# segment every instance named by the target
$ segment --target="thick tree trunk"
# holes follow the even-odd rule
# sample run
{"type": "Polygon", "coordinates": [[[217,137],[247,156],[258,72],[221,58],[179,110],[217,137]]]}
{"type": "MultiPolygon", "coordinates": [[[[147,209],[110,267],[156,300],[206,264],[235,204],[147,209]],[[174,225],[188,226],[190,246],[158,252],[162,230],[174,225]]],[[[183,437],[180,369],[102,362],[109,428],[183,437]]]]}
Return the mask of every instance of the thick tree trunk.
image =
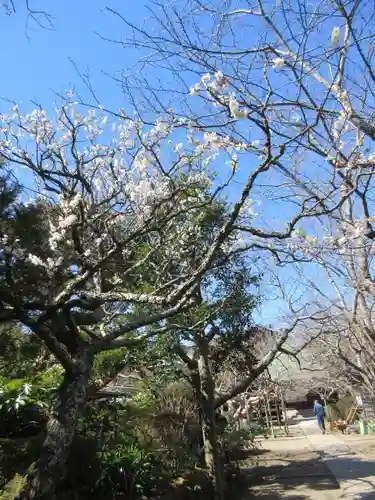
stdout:
{"type": "Polygon", "coordinates": [[[215,407],[214,380],[212,376],[208,353],[208,347],[207,343],[204,339],[199,347],[200,351],[200,356],[198,365],[201,384],[202,402],[201,400],[202,416],[201,421],[204,451],[204,458],[205,464],[210,472],[214,483],[217,500],[224,500],[224,483],[223,470],[221,461],[220,450],[217,438],[215,407]]]}
{"type": "Polygon", "coordinates": [[[91,353],[87,352],[82,355],[79,369],[73,374],[66,374],[61,388],[55,408],[47,424],[46,436],[39,459],[31,466],[26,478],[26,484],[14,500],[45,500],[54,498],[55,483],[64,476],[64,468],[75,433],[78,418],[85,404],[88,384],[92,367],[93,357],[91,353]]]}
{"type": "Polygon", "coordinates": [[[202,393],[201,382],[198,366],[197,368],[191,372],[191,382],[193,389],[193,394],[195,406],[197,410],[198,424],[200,431],[199,441],[198,464],[199,468],[206,468],[207,466],[205,459],[204,447],[203,428],[203,410],[204,398],[202,393]]]}

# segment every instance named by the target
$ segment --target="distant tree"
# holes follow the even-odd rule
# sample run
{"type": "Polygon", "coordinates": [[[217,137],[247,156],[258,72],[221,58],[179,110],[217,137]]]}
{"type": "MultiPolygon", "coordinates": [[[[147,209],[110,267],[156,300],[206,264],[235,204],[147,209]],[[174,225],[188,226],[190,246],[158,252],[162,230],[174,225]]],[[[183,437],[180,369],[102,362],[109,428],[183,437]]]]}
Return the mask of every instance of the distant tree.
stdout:
{"type": "Polygon", "coordinates": [[[131,35],[122,37],[121,45],[142,48],[142,73],[123,73],[122,85],[139,105],[139,115],[147,117],[151,112],[176,113],[190,118],[189,127],[221,152],[229,141],[239,141],[239,165],[245,165],[246,176],[257,172],[257,159],[271,148],[282,148],[282,155],[272,165],[264,182],[258,176],[253,198],[262,201],[263,217],[254,217],[251,223],[237,225],[243,232],[257,238],[261,246],[269,243],[270,221],[277,211],[283,231],[279,231],[279,239],[271,244],[280,260],[305,263],[300,268],[301,287],[305,285],[315,292],[301,296],[300,305],[319,295],[322,308],[332,307],[334,317],[342,316],[346,325],[336,346],[336,356],[346,356],[346,363],[362,377],[368,388],[374,387],[374,368],[375,340],[373,310],[375,294],[375,282],[373,273],[375,208],[372,194],[374,189],[375,140],[373,86],[375,81],[374,60],[374,21],[372,5],[368,2],[334,0],[325,2],[298,0],[291,2],[267,0],[222,2],[217,0],[178,1],[171,3],[154,2],[146,27],[135,25],[119,10],[108,9],[117,21],[128,28],[131,35]],[[144,76],[150,68],[155,75],[155,66],[169,83],[167,93],[161,79],[148,84],[144,76]],[[338,345],[350,342],[353,350],[348,357],[338,345]],[[310,278],[313,272],[318,277],[314,284],[310,278]],[[312,222],[317,215],[320,223],[312,222]]]}
{"type": "Polygon", "coordinates": [[[218,422],[220,407],[235,396],[247,390],[265,371],[281,349],[293,327],[277,334],[254,324],[253,313],[258,301],[256,285],[259,278],[250,272],[245,258],[238,256],[234,260],[209,272],[201,282],[199,292],[201,298],[198,305],[166,322],[170,331],[169,335],[163,337],[162,352],[168,353],[164,365],[174,367],[176,378],[185,379],[191,385],[197,411],[197,419],[201,428],[203,458],[202,465],[210,471],[219,499],[224,493],[223,466],[218,437],[218,422]],[[274,344],[264,357],[258,358],[257,344],[261,338],[274,336],[274,344]],[[217,383],[224,373],[230,374],[231,382],[224,392],[220,392],[217,383]],[[181,365],[171,364],[171,359],[177,356],[180,360],[181,365]]]}

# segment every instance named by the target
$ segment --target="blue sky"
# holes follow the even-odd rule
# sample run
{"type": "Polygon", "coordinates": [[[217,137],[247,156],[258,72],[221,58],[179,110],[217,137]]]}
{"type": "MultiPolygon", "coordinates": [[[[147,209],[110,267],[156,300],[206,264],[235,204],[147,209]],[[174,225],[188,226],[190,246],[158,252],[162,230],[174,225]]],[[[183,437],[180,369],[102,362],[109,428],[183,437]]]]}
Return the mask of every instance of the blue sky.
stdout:
{"type": "MultiPolygon", "coordinates": [[[[96,32],[107,33],[114,21],[103,11],[104,5],[119,6],[124,4],[120,1],[104,2],[100,0],[80,1],[69,0],[50,2],[40,0],[32,3],[36,7],[45,8],[54,18],[55,31],[43,30],[30,20],[26,37],[26,12],[20,7],[14,16],[0,16],[2,43],[1,57],[3,74],[0,85],[0,97],[27,104],[33,98],[48,108],[55,98],[55,92],[61,92],[81,83],[69,59],[73,60],[82,71],[90,71],[97,90],[109,106],[121,106],[121,92],[101,71],[112,72],[135,61],[136,54],[100,40],[96,32]]],[[[146,16],[143,1],[130,2],[133,19],[140,21],[146,16]]],[[[3,112],[9,105],[2,103],[0,108],[3,112]]]]}
{"type": "MultiPolygon", "coordinates": [[[[0,112],[6,112],[9,107],[8,99],[23,104],[23,109],[33,107],[32,100],[42,104],[46,109],[52,108],[57,93],[77,87],[82,91],[83,87],[70,58],[82,72],[89,71],[96,92],[105,107],[118,110],[124,103],[122,92],[110,78],[102,72],[112,74],[120,69],[129,67],[136,63],[138,55],[134,50],[125,50],[120,46],[105,42],[98,36],[98,32],[104,35],[116,37],[120,36],[123,28],[110,14],[106,13],[104,7],[109,6],[129,16],[134,23],[139,24],[148,16],[145,0],[131,1],[109,0],[105,3],[101,0],[69,0],[50,2],[46,0],[39,0],[32,3],[36,7],[44,8],[53,16],[55,29],[52,31],[41,28],[31,21],[26,34],[27,13],[20,7],[16,15],[0,17],[2,40],[2,78],[0,84],[0,112]]],[[[260,316],[256,318],[266,324],[273,322],[277,310],[280,305],[279,301],[270,301],[262,307],[260,316]]],[[[267,216],[273,219],[279,218],[278,207],[273,211],[267,212],[267,216]]],[[[282,275],[291,276],[288,271],[282,275]]],[[[314,277],[315,270],[310,271],[314,277]]]]}

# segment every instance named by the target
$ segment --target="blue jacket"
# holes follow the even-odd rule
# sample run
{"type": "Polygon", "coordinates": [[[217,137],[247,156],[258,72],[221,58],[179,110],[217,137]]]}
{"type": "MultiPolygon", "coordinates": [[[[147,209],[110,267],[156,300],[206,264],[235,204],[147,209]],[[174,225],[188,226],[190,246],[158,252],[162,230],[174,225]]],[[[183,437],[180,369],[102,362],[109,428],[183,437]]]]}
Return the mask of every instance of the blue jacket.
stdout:
{"type": "Polygon", "coordinates": [[[323,417],[324,415],[324,407],[319,403],[315,403],[314,406],[314,414],[318,417],[323,417]]]}

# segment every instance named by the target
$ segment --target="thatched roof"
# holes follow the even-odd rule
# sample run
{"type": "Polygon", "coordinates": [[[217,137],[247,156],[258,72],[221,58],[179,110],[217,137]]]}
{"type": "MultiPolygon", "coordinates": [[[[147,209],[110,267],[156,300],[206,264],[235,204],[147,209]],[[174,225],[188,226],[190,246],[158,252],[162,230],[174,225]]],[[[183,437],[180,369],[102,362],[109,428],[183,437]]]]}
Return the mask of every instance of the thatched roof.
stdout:
{"type": "Polygon", "coordinates": [[[299,365],[298,362],[289,356],[284,355],[276,359],[269,368],[269,373],[272,379],[284,388],[284,397],[286,401],[302,401],[306,399],[306,394],[312,390],[316,390],[320,388],[334,385],[336,381],[331,379],[332,377],[327,369],[318,367],[315,365],[311,365],[305,362],[299,365]]]}
{"type": "Polygon", "coordinates": [[[126,397],[131,397],[137,390],[137,382],[141,381],[143,377],[139,374],[135,372],[123,372],[118,374],[115,378],[97,393],[97,398],[126,397]]]}

